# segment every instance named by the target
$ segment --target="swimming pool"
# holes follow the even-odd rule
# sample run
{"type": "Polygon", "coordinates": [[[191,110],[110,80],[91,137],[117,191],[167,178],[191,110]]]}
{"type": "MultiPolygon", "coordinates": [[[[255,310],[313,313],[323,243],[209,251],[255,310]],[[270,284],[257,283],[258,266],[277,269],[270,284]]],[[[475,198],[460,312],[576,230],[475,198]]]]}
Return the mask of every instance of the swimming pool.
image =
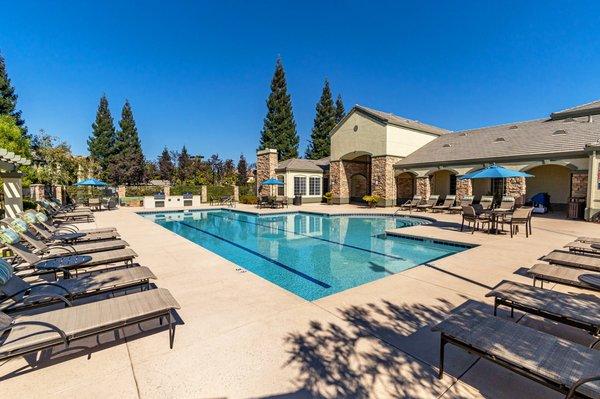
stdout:
{"type": "Polygon", "coordinates": [[[345,216],[329,216],[296,212],[283,214],[261,216],[228,210],[152,213],[141,214],[167,229],[227,259],[245,269],[307,300],[315,300],[461,251],[467,247],[422,240],[418,240],[384,235],[387,229],[410,226],[428,222],[423,219],[403,217],[345,216]]]}

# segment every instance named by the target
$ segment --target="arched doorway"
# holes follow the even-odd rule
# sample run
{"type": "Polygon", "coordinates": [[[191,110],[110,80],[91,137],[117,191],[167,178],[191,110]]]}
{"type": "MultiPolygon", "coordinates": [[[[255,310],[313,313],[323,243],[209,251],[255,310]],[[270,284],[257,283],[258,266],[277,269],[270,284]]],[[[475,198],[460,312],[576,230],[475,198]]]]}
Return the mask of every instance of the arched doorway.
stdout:
{"type": "Polygon", "coordinates": [[[565,166],[552,164],[548,164],[527,169],[526,172],[532,174],[534,177],[526,179],[526,197],[529,201],[533,195],[540,193],[549,193],[551,202],[553,211],[558,211],[566,209],[569,197],[571,196],[571,182],[572,170],[565,166]]]}
{"type": "Polygon", "coordinates": [[[437,170],[429,174],[430,180],[431,194],[435,194],[444,197],[447,195],[456,195],[456,188],[457,174],[453,171],[443,169],[445,170],[437,170]]]}
{"type": "Polygon", "coordinates": [[[356,174],[351,176],[349,184],[350,188],[350,200],[354,202],[358,202],[362,201],[362,199],[368,192],[367,188],[368,184],[367,178],[362,174],[356,174]]]}
{"type": "Polygon", "coordinates": [[[404,172],[399,174],[394,178],[396,179],[397,203],[400,204],[410,199],[416,194],[415,177],[413,173],[408,172],[404,172]]]}

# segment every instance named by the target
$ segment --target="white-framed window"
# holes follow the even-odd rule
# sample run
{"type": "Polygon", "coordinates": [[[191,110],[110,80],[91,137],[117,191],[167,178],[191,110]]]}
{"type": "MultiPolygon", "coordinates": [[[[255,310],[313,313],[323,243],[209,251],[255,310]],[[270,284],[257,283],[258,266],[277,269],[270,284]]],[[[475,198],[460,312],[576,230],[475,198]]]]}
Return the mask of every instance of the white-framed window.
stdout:
{"type": "Polygon", "coordinates": [[[284,183],[284,185],[282,185],[278,186],[278,196],[285,196],[285,177],[284,175],[280,175],[276,178],[284,183]]]}
{"type": "Polygon", "coordinates": [[[303,196],[306,195],[306,177],[304,176],[295,176],[294,179],[294,195],[299,195],[303,196]]]}
{"type": "Polygon", "coordinates": [[[321,178],[319,177],[310,177],[309,180],[309,195],[314,196],[322,195],[321,194],[321,178]]]}

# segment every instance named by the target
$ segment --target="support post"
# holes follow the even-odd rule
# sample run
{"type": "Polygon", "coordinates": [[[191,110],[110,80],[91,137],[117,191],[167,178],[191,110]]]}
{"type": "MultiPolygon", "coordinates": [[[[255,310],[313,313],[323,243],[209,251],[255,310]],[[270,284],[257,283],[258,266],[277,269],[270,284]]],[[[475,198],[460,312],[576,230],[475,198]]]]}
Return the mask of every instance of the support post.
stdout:
{"type": "Polygon", "coordinates": [[[21,182],[22,174],[18,172],[11,172],[0,175],[3,181],[4,202],[5,208],[6,216],[12,218],[23,211],[22,186],[21,182]]]}

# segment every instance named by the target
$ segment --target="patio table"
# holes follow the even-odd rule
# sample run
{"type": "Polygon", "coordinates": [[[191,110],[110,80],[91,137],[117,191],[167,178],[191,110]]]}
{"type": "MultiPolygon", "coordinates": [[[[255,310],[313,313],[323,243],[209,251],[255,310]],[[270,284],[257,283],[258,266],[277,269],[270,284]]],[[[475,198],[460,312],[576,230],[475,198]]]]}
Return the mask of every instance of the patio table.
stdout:
{"type": "Polygon", "coordinates": [[[62,271],[64,279],[69,279],[71,276],[69,269],[82,265],[88,262],[92,259],[90,256],[84,255],[71,255],[56,258],[52,258],[41,261],[35,265],[35,269],[42,270],[54,271],[55,280],[57,276],[57,272],[62,271]]]}
{"type": "Polygon", "coordinates": [[[490,215],[491,213],[491,230],[494,234],[498,234],[498,222],[500,217],[504,217],[507,214],[512,212],[512,209],[497,208],[492,210],[491,209],[490,215]]]}

